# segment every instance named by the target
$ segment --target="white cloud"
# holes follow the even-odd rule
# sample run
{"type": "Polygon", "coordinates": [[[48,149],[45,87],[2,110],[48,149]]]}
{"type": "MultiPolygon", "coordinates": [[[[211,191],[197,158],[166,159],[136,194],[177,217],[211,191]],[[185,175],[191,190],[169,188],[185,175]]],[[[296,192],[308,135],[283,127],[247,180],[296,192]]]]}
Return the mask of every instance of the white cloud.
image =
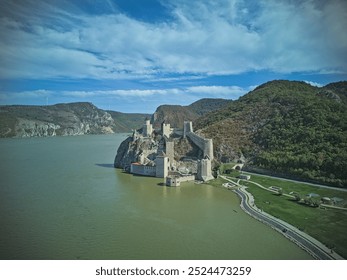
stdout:
{"type": "Polygon", "coordinates": [[[306,82],[308,84],[309,84],[316,87],[322,87],[325,85],[312,81],[303,81],[306,82]]]}
{"type": "Polygon", "coordinates": [[[347,6],[345,2],[341,0],[325,1],[285,1],[267,1],[262,13],[256,20],[256,25],[262,28],[261,35],[262,39],[261,52],[264,53],[268,50],[268,55],[264,55],[262,66],[280,72],[329,70],[339,71],[340,69],[347,70],[346,59],[346,52],[341,50],[347,48],[347,36],[344,35],[343,28],[347,23],[347,6]],[[334,13],[330,12],[334,9],[334,13]]]}
{"type": "Polygon", "coordinates": [[[84,98],[89,97],[146,97],[155,95],[156,96],[160,95],[173,94],[180,92],[180,90],[176,89],[163,89],[157,90],[145,89],[141,90],[137,89],[131,89],[129,90],[108,90],[86,91],[64,91],[61,93],[65,96],[74,97],[80,97],[84,98]]]}
{"type": "Polygon", "coordinates": [[[43,89],[39,89],[39,90],[26,91],[11,93],[2,93],[3,98],[13,97],[22,98],[22,97],[30,99],[40,98],[44,98],[52,96],[55,93],[51,91],[43,89]]]}
{"type": "Polygon", "coordinates": [[[191,86],[193,87],[179,88],[157,89],[140,89],[118,90],[108,90],[86,91],[64,91],[61,93],[65,96],[74,97],[80,97],[84,98],[89,97],[103,97],[144,97],[155,96],[157,97],[161,95],[165,96],[176,95],[182,95],[186,97],[191,95],[204,97],[208,96],[218,98],[227,98],[234,99],[248,92],[248,88],[243,88],[236,86],[191,86]]]}
{"type": "Polygon", "coordinates": [[[44,78],[59,77],[109,79],[116,78],[155,77],[156,73],[194,73],[198,75],[233,74],[257,70],[270,70],[278,72],[309,71],[347,71],[347,37],[344,30],[347,25],[347,6],[343,0],[323,1],[314,0],[300,1],[259,1],[255,3],[240,0],[228,1],[170,1],[166,6],[170,8],[174,20],[160,23],[151,23],[140,21],[122,14],[94,15],[78,12],[78,8],[64,2],[67,8],[51,6],[54,1],[45,4],[33,2],[31,8],[20,6],[14,3],[7,3],[6,11],[10,12],[12,4],[15,16],[10,17],[3,13],[1,17],[0,30],[1,39],[0,46],[0,76],[12,78],[44,78]]]}
{"type": "Polygon", "coordinates": [[[227,98],[232,99],[236,98],[248,92],[249,88],[243,88],[236,86],[190,86],[192,87],[180,88],[147,89],[100,90],[93,90],[77,91],[73,90],[69,91],[54,91],[41,89],[39,90],[16,92],[6,93],[2,93],[3,97],[8,97],[12,98],[25,97],[29,100],[31,98],[51,97],[52,96],[61,95],[65,97],[82,98],[104,97],[137,98],[156,97],[154,98],[176,96],[187,98],[190,96],[194,98],[212,97],[217,98],[227,98]]]}

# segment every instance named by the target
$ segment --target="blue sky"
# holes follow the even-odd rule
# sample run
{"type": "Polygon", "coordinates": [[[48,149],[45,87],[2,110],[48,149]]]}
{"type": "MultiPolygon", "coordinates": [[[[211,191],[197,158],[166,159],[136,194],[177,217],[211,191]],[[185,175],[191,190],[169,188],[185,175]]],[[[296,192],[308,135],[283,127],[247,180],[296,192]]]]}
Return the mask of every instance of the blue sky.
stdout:
{"type": "Polygon", "coordinates": [[[136,112],[153,113],[160,104],[176,104],[187,105],[203,97],[236,99],[264,82],[276,79],[303,80],[318,86],[337,81],[347,80],[347,2],[343,0],[264,0],[254,1],[232,0],[203,0],[199,1],[181,0],[63,0],[59,1],[47,0],[0,0],[1,7],[0,14],[0,104],[32,104],[39,105],[83,101],[91,102],[100,108],[126,112],[136,112]]]}

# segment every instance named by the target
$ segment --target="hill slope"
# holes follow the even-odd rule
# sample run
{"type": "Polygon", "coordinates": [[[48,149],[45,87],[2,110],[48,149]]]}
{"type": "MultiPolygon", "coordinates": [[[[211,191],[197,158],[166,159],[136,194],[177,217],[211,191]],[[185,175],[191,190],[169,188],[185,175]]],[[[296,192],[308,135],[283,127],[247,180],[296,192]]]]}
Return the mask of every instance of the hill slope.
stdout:
{"type": "Polygon", "coordinates": [[[5,106],[0,106],[0,137],[35,137],[65,135],[101,134],[119,132],[129,132],[133,128],[137,128],[141,127],[147,114],[128,114],[117,112],[107,112],[96,107],[93,104],[85,102],[59,104],[48,106],[25,106],[21,105],[5,106]]]}
{"type": "Polygon", "coordinates": [[[125,113],[114,111],[105,111],[110,114],[114,121],[116,133],[127,132],[129,132],[134,129],[138,129],[142,127],[144,123],[146,118],[150,118],[151,116],[150,114],[132,113],[125,113]]]}
{"type": "Polygon", "coordinates": [[[321,88],[314,87],[303,82],[273,81],[262,85],[224,108],[208,114],[199,119],[196,124],[202,134],[214,139],[215,155],[220,161],[229,161],[245,156],[248,165],[262,168],[283,174],[288,174],[341,187],[347,185],[347,125],[347,106],[346,102],[347,82],[334,83],[321,88]]]}
{"type": "Polygon", "coordinates": [[[171,127],[182,127],[185,120],[194,121],[200,117],[210,112],[214,111],[223,107],[231,103],[231,100],[221,99],[205,98],[197,101],[187,106],[173,105],[162,105],[157,108],[155,112],[152,116],[151,121],[156,128],[160,127],[160,124],[165,121],[171,124],[171,127]]]}

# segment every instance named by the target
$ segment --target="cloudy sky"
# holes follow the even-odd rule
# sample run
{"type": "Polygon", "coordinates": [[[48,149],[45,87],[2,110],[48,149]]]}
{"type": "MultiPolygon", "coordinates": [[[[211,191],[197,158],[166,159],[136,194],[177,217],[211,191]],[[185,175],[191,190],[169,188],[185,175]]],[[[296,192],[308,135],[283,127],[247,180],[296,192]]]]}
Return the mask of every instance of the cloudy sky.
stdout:
{"type": "Polygon", "coordinates": [[[81,101],[92,102],[100,108],[126,112],[141,112],[152,113],[159,104],[176,104],[187,105],[201,98],[209,97],[235,99],[266,81],[277,79],[302,80],[320,86],[334,81],[347,80],[347,1],[343,0],[195,0],[58,0],[0,0],[0,104],[30,104],[41,105],[81,101]]]}

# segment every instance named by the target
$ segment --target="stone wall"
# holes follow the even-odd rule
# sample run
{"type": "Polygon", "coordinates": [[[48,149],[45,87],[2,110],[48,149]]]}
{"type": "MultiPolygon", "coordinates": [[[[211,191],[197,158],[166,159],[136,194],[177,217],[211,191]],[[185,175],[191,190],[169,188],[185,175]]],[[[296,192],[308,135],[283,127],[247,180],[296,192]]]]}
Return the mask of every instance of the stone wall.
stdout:
{"type": "Polygon", "coordinates": [[[166,141],[165,146],[165,152],[168,158],[169,158],[170,163],[171,165],[174,161],[174,142],[172,141],[166,141]]]}
{"type": "Polygon", "coordinates": [[[213,144],[212,139],[206,139],[198,135],[193,132],[189,132],[186,134],[189,139],[203,151],[203,156],[205,157],[207,156],[211,159],[209,160],[213,160],[213,144]]]}
{"type": "Polygon", "coordinates": [[[183,132],[183,137],[186,137],[189,132],[193,132],[192,123],[191,121],[184,121],[183,132]]]}
{"type": "Polygon", "coordinates": [[[155,176],[156,174],[156,167],[154,166],[150,166],[142,165],[135,163],[136,164],[131,164],[130,171],[130,173],[139,175],[148,176],[155,176]]]}
{"type": "Polygon", "coordinates": [[[169,186],[175,187],[180,186],[181,183],[183,182],[194,181],[195,179],[195,175],[191,175],[181,176],[174,175],[166,177],[166,185],[169,186]]]}

